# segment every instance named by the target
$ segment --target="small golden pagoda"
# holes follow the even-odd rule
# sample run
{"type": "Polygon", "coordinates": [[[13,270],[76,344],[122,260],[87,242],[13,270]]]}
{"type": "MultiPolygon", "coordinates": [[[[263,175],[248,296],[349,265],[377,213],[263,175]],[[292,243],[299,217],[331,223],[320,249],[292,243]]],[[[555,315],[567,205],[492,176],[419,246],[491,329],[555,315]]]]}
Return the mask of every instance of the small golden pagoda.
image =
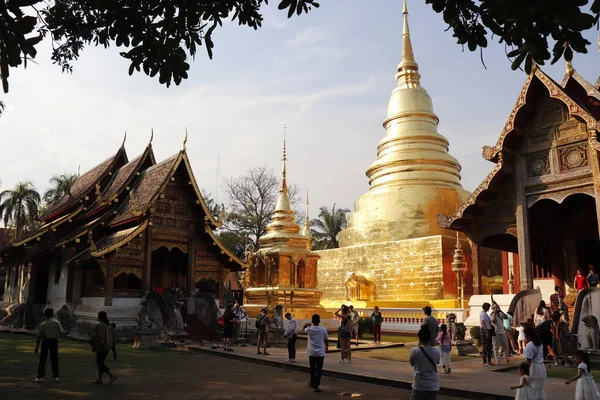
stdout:
{"type": "MultiPolygon", "coordinates": [[[[326,301],[321,303],[330,308],[344,301],[353,301],[354,305],[363,303],[394,306],[411,301],[456,299],[457,290],[451,263],[454,244],[452,231],[437,227],[437,214],[444,210],[451,214],[470,194],[460,184],[461,165],[449,152],[449,141],[437,131],[439,120],[433,109],[431,97],[421,85],[418,65],[415,60],[408,23],[408,12],[405,0],[403,7],[402,57],[395,74],[396,85],[391,94],[387,108],[387,116],[383,122],[385,136],[378,144],[376,161],[366,170],[370,187],[355,203],[355,210],[348,218],[348,226],[339,235],[340,249],[320,251],[319,287],[324,291],[326,301]]],[[[453,307],[454,300],[445,305],[453,307]]]]}
{"type": "Polygon", "coordinates": [[[245,298],[245,308],[251,315],[258,312],[261,308],[268,306],[272,309],[277,305],[282,305],[285,312],[291,312],[295,318],[305,319],[310,318],[312,314],[324,311],[320,304],[322,293],[317,287],[317,267],[319,255],[312,251],[311,244],[312,240],[308,215],[308,195],[307,199],[307,212],[305,225],[301,228],[295,221],[295,217],[288,194],[286,163],[287,159],[286,148],[284,139],[282,182],[278,200],[271,221],[267,226],[265,234],[259,238],[260,249],[250,254],[248,261],[249,267],[245,276],[246,283],[245,298]]]}

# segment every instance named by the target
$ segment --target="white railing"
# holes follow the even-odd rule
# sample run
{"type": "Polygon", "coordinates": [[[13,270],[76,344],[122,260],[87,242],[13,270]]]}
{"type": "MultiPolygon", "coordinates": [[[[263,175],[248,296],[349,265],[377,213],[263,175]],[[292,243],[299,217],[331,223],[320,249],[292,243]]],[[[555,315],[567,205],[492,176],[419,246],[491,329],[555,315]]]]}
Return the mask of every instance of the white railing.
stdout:
{"type": "MultiPolygon", "coordinates": [[[[414,308],[380,308],[383,318],[382,327],[382,331],[412,332],[417,332],[423,323],[425,316],[422,309],[414,308]]],[[[444,308],[442,309],[432,309],[432,316],[437,319],[439,325],[447,323],[447,314],[456,314],[456,323],[464,322],[468,318],[469,309],[444,308]]],[[[373,309],[360,309],[356,309],[361,317],[368,317],[373,313],[373,309]]],[[[337,310],[330,310],[333,312],[337,310]]]]}

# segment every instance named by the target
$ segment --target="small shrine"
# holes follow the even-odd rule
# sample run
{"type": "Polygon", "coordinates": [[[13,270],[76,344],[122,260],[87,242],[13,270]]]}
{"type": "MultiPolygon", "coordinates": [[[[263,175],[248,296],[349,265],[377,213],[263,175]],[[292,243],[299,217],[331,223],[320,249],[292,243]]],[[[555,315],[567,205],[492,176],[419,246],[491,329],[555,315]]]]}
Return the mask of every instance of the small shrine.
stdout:
{"type": "Polygon", "coordinates": [[[278,305],[283,306],[283,312],[290,312],[298,319],[308,319],[315,313],[323,312],[320,302],[323,292],[317,288],[317,272],[319,255],[312,251],[312,241],[308,213],[308,196],[307,200],[307,213],[305,223],[303,227],[296,223],[288,192],[286,164],[287,159],[284,139],[282,181],[279,196],[271,221],[267,226],[266,232],[259,240],[260,248],[248,255],[248,268],[245,277],[245,309],[251,314],[257,314],[261,308],[268,306],[272,311],[278,305]]]}

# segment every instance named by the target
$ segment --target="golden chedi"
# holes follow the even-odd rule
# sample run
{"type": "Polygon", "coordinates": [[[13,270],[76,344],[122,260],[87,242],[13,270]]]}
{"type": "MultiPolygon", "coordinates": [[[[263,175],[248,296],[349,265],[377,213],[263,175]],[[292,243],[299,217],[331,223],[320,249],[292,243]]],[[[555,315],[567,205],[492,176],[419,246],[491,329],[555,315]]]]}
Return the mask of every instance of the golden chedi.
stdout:
{"type": "Polygon", "coordinates": [[[277,203],[271,221],[267,226],[265,234],[259,238],[260,249],[250,255],[248,261],[249,267],[246,274],[245,308],[253,315],[266,305],[272,310],[277,305],[283,305],[283,312],[290,312],[298,319],[309,319],[315,313],[324,311],[320,304],[322,293],[317,287],[317,266],[319,259],[319,255],[311,250],[312,241],[308,219],[308,206],[305,226],[301,228],[295,221],[295,217],[288,194],[286,163],[287,159],[284,141],[284,149],[282,183],[277,203]]]}
{"type": "Polygon", "coordinates": [[[420,74],[415,60],[409,32],[407,7],[404,2],[404,17],[402,58],[395,76],[397,84],[390,97],[384,122],[385,136],[378,145],[377,159],[366,171],[371,188],[355,202],[355,210],[348,218],[348,227],[339,234],[340,249],[319,252],[321,259],[319,277],[320,286],[328,300],[363,300],[367,302],[425,300],[438,300],[456,296],[456,279],[446,287],[441,283],[452,276],[451,263],[453,244],[453,232],[438,228],[435,217],[440,213],[452,214],[470,195],[461,187],[460,163],[448,153],[449,141],[436,130],[439,120],[434,112],[430,96],[420,83],[420,74]],[[448,272],[445,272],[444,257],[448,258],[448,272]]]}

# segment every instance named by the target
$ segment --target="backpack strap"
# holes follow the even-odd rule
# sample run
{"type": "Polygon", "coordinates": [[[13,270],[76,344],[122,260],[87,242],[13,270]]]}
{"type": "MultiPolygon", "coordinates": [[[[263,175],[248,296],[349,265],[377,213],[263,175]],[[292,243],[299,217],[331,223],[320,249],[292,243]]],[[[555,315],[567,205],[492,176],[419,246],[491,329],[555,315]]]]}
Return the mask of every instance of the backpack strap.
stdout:
{"type": "Polygon", "coordinates": [[[436,364],[433,360],[425,350],[422,346],[419,346],[419,348],[421,351],[426,357],[429,361],[436,372],[437,372],[437,368],[436,364]]]}

